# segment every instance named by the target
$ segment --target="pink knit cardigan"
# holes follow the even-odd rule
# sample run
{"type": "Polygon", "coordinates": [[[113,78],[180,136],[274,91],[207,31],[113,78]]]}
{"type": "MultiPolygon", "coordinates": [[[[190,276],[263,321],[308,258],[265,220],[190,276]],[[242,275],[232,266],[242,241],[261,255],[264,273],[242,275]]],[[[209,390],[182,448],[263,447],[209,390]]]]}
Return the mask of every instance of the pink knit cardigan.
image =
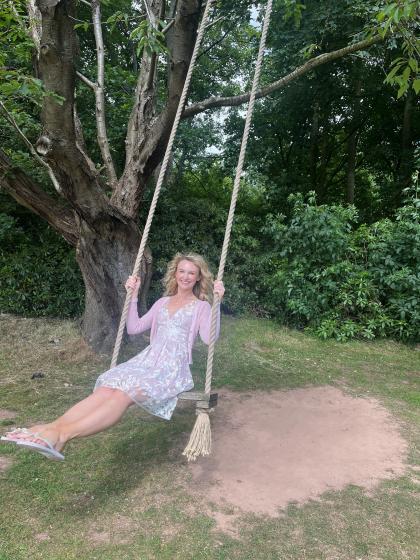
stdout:
{"type": "MultiPolygon", "coordinates": [[[[165,296],[156,301],[148,312],[139,319],[137,307],[137,299],[132,300],[129,306],[126,324],[127,326],[127,333],[130,335],[138,334],[147,330],[151,329],[150,340],[152,342],[157,329],[157,316],[159,311],[169,300],[171,296],[165,296]]],[[[192,351],[193,345],[198,334],[205,344],[210,344],[211,307],[208,301],[198,300],[195,306],[193,318],[189,334],[188,344],[189,358],[189,363],[192,363],[192,351]]],[[[220,330],[220,309],[219,307],[217,321],[216,338],[218,338],[220,330]]]]}

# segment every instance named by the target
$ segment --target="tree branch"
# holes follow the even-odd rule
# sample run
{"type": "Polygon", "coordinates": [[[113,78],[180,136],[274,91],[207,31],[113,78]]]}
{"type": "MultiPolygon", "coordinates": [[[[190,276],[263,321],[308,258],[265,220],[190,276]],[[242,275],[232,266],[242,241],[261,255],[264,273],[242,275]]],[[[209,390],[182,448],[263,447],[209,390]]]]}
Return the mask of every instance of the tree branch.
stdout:
{"type": "Polygon", "coordinates": [[[76,70],[76,74],[78,78],[82,81],[89,87],[94,90],[96,89],[96,84],[90,80],[80,72],[76,70]]]}
{"type": "MultiPolygon", "coordinates": [[[[231,26],[233,27],[228,28],[219,39],[214,42],[201,52],[197,58],[197,60],[206,54],[216,46],[221,43],[223,42],[223,41],[229,33],[233,30],[235,26],[231,26]]],[[[222,19],[224,18],[220,18],[218,19],[222,19]]]]}
{"type": "Polygon", "coordinates": [[[79,145],[80,136],[76,132],[74,113],[75,97],[75,61],[78,55],[78,43],[71,17],[75,16],[75,1],[66,2],[58,0],[36,0],[36,4],[40,10],[42,17],[42,32],[39,64],[41,77],[46,90],[54,92],[63,99],[59,104],[55,96],[43,96],[42,117],[43,131],[35,146],[38,153],[45,156],[59,181],[63,194],[82,223],[93,231],[101,231],[105,220],[116,218],[122,222],[126,218],[110,204],[108,197],[104,193],[98,171],[93,169],[84,152],[79,145]]]}
{"type": "Polygon", "coordinates": [[[156,28],[156,18],[152,10],[149,5],[148,0],[142,0],[142,1],[144,5],[147,17],[153,28],[156,28]]]}
{"type": "Polygon", "coordinates": [[[41,39],[41,15],[38,9],[35,4],[35,0],[27,0],[27,6],[29,18],[29,31],[33,41],[34,41],[36,51],[37,59],[39,58],[40,45],[41,39]]]}
{"type": "Polygon", "coordinates": [[[48,163],[41,158],[31,143],[27,138],[18,125],[12,115],[5,106],[1,100],[0,103],[0,109],[4,114],[6,119],[12,126],[17,132],[37,162],[41,164],[47,171],[53,185],[55,189],[58,193],[61,193],[61,188],[57,179],[48,163]]]}
{"type": "MultiPolygon", "coordinates": [[[[152,66],[150,56],[143,54],[141,69],[136,87],[135,100],[127,131],[126,142],[126,160],[124,172],[118,186],[110,201],[128,215],[135,216],[140,203],[143,190],[147,180],[158,165],[164,153],[174,119],[193,50],[197,31],[201,4],[199,0],[178,0],[174,24],[168,34],[167,44],[169,52],[167,88],[167,103],[160,114],[156,116],[155,109],[156,99],[158,91],[156,87],[151,87],[152,83],[150,79],[152,66]]],[[[153,7],[156,14],[160,3],[156,2],[153,7]]]]}
{"type": "Polygon", "coordinates": [[[99,0],[92,0],[92,16],[97,55],[97,83],[94,88],[96,103],[97,136],[100,149],[105,166],[109,183],[113,189],[117,182],[117,178],[114,165],[111,154],[106,127],[105,114],[104,76],[104,47],[101,23],[101,10],[99,0]]]}
{"type": "Polygon", "coordinates": [[[175,19],[171,19],[167,24],[162,30],[161,32],[164,34],[166,34],[171,28],[174,25],[175,19]]]}
{"type": "Polygon", "coordinates": [[[0,187],[10,194],[18,203],[24,206],[45,220],[61,235],[73,246],[76,246],[78,238],[76,222],[73,215],[72,211],[60,204],[39,187],[28,175],[21,170],[15,167],[13,163],[4,152],[0,149],[0,187]]]}
{"type": "MultiPolygon", "coordinates": [[[[317,67],[324,64],[343,57],[354,52],[367,48],[376,43],[383,41],[383,37],[377,36],[352,44],[340,49],[328,53],[324,53],[310,60],[287,75],[269,85],[262,88],[256,93],[256,98],[261,98],[266,96],[273,92],[278,90],[293,81],[299,77],[308,73],[317,67]]],[[[190,118],[209,109],[219,107],[234,106],[238,106],[249,101],[250,92],[240,95],[228,97],[211,97],[205,100],[193,104],[185,108],[182,118],[190,118]]]]}

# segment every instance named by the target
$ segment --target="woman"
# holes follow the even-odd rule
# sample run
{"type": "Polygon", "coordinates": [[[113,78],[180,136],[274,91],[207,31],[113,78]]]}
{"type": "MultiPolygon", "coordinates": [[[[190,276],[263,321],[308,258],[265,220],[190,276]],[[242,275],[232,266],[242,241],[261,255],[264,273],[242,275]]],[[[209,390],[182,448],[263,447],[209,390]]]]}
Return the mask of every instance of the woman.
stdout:
{"type": "MultiPolygon", "coordinates": [[[[151,329],[151,344],[134,358],[111,369],[99,376],[92,394],[72,407],[62,416],[50,423],[35,425],[29,430],[19,428],[6,434],[1,440],[15,443],[20,447],[36,451],[54,460],[65,460],[61,452],[70,439],[96,434],[114,425],[121,419],[127,408],[135,403],[151,413],[169,420],[177,403],[177,395],[192,388],[193,383],[189,367],[192,347],[198,333],[207,345],[210,337],[211,309],[209,302],[213,282],[207,263],[200,255],[192,254],[177,254],[169,264],[164,281],[165,293],[143,317],[139,318],[137,310],[137,299],[140,283],[139,277],[129,276],[125,288],[133,290],[127,317],[127,334],[137,334],[151,329]]],[[[222,299],[225,290],[222,281],[216,281],[212,290],[222,299]]],[[[218,337],[220,317],[219,313],[217,333],[218,337]]]]}

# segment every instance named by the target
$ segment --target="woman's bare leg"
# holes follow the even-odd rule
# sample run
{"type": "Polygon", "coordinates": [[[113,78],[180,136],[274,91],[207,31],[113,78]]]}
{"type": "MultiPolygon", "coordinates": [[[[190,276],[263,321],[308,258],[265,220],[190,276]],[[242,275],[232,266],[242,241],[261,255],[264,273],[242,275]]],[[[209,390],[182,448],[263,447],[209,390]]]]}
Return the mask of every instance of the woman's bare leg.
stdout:
{"type": "MultiPolygon", "coordinates": [[[[62,416],[51,422],[43,424],[38,424],[31,426],[31,430],[35,432],[40,432],[50,428],[58,423],[72,423],[92,413],[96,408],[102,404],[102,402],[110,398],[114,390],[106,387],[101,387],[84,399],[77,403],[65,412],[62,416]]],[[[16,439],[27,439],[27,435],[20,433],[12,435],[16,439]]]]}
{"type": "Polygon", "coordinates": [[[100,387],[87,397],[77,403],[69,409],[61,416],[54,421],[54,423],[61,423],[65,422],[69,423],[74,422],[92,413],[104,401],[110,398],[113,389],[105,387],[100,387]]]}
{"type": "Polygon", "coordinates": [[[118,423],[126,411],[134,402],[127,394],[120,390],[114,388],[112,396],[106,400],[90,414],[73,422],[66,422],[57,424],[60,434],[61,440],[65,443],[70,440],[76,438],[89,436],[103,431],[118,423]]]}
{"type": "MultiPolygon", "coordinates": [[[[76,405],[61,417],[53,422],[46,424],[42,424],[31,427],[32,431],[37,433],[46,439],[53,445],[56,450],[61,451],[70,439],[96,434],[116,424],[121,418],[129,406],[133,404],[132,399],[122,391],[117,389],[101,388],[89,397],[94,397],[96,392],[100,392],[107,397],[96,400],[88,398],[76,405]],[[72,409],[85,402],[83,401],[90,401],[78,408],[71,414],[72,409]],[[86,413],[84,416],[79,414],[83,409],[86,413]]],[[[25,439],[42,443],[42,441],[24,434],[18,434],[15,439],[25,439]]]]}

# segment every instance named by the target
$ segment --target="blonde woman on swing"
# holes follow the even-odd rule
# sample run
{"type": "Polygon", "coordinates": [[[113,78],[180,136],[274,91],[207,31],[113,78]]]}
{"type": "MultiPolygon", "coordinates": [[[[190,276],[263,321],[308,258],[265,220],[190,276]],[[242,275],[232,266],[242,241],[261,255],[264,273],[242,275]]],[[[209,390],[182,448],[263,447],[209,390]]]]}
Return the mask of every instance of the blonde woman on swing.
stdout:
{"type": "MultiPolygon", "coordinates": [[[[193,382],[189,366],[192,362],[192,347],[198,334],[207,345],[210,341],[211,307],[210,303],[213,293],[217,293],[221,300],[225,291],[222,281],[213,282],[207,262],[199,255],[192,253],[177,253],[169,264],[164,280],[165,293],[144,316],[138,317],[137,300],[140,283],[139,277],[129,276],[125,288],[133,290],[127,317],[127,332],[132,335],[150,330],[150,345],[133,358],[112,368],[99,376],[92,394],[72,407],[53,422],[33,426],[30,430],[18,428],[8,433],[0,439],[39,453],[53,460],[64,460],[63,449],[70,440],[96,434],[118,423],[130,405],[135,404],[160,417],[169,420],[175,408],[178,394],[193,388],[193,382]]],[[[219,333],[220,315],[219,309],[216,337],[219,333]]]]}

